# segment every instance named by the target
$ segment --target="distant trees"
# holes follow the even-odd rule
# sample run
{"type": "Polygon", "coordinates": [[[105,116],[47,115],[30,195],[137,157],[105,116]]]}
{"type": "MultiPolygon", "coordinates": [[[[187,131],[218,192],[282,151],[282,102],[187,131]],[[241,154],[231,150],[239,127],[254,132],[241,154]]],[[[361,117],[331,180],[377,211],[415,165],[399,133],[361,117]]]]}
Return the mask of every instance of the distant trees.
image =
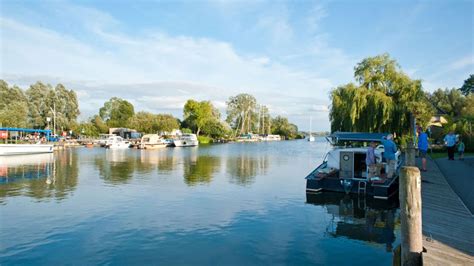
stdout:
{"type": "Polygon", "coordinates": [[[130,127],[144,133],[170,132],[175,129],[179,129],[179,124],[177,119],[171,115],[167,114],[154,114],[147,112],[139,112],[129,119],[129,125],[130,127]]]}
{"type": "Polygon", "coordinates": [[[3,126],[18,127],[26,127],[28,124],[28,104],[27,99],[23,91],[19,88],[15,86],[9,89],[7,82],[0,80],[0,122],[3,126]]]}
{"type": "Polygon", "coordinates": [[[395,60],[391,59],[387,54],[366,58],[355,66],[355,78],[358,84],[351,83],[337,87],[331,93],[331,99],[332,103],[330,111],[331,131],[379,132],[395,132],[402,135],[407,134],[410,128],[410,115],[413,114],[419,122],[426,125],[431,117],[433,111],[431,106],[424,96],[420,80],[411,80],[406,74],[402,72],[395,60]]]}
{"type": "Polygon", "coordinates": [[[252,132],[254,128],[254,124],[255,120],[257,103],[255,97],[249,94],[243,93],[236,96],[230,97],[227,103],[227,117],[226,121],[230,124],[233,129],[240,134],[243,134],[247,132],[252,132]]]}
{"type": "Polygon", "coordinates": [[[103,107],[99,111],[99,115],[106,124],[110,127],[126,127],[128,124],[130,118],[135,114],[134,107],[131,103],[127,101],[117,97],[112,97],[109,101],[105,102],[103,107]]]}
{"type": "Polygon", "coordinates": [[[284,117],[280,116],[278,116],[273,119],[272,120],[272,133],[275,134],[279,135],[284,136],[289,139],[293,139],[298,137],[298,129],[296,125],[289,123],[288,119],[284,117]]]}
{"type": "Polygon", "coordinates": [[[199,137],[201,130],[205,129],[207,134],[212,134],[213,125],[217,125],[220,124],[220,112],[214,107],[210,101],[196,101],[191,99],[187,101],[184,107],[183,114],[184,112],[184,123],[188,127],[194,130],[199,137]]]}
{"type": "Polygon", "coordinates": [[[31,85],[25,92],[16,86],[9,88],[5,81],[0,80],[0,122],[3,126],[14,127],[22,127],[43,128],[47,127],[47,117],[53,119],[55,115],[56,127],[60,129],[70,129],[76,122],[79,113],[79,108],[76,93],[72,90],[66,89],[64,85],[58,84],[54,89],[50,84],[46,85],[40,82],[31,85]]]}
{"type": "Polygon", "coordinates": [[[469,94],[474,94],[474,74],[471,74],[468,79],[465,80],[463,85],[460,89],[461,92],[466,96],[469,94]]]}

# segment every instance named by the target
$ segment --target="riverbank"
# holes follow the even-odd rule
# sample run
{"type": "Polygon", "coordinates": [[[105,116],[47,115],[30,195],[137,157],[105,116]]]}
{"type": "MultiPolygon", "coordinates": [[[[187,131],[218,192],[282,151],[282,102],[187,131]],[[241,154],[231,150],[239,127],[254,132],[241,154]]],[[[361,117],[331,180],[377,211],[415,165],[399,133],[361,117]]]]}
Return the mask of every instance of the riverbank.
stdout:
{"type": "MultiPolygon", "coordinates": [[[[474,265],[474,218],[462,201],[449,184],[447,179],[433,159],[428,158],[428,172],[421,172],[422,178],[422,190],[423,246],[427,249],[423,256],[424,265],[474,265]]],[[[457,173],[452,166],[451,171],[446,173],[453,176],[457,173]]],[[[417,162],[419,167],[421,162],[420,158],[417,162]]]]}

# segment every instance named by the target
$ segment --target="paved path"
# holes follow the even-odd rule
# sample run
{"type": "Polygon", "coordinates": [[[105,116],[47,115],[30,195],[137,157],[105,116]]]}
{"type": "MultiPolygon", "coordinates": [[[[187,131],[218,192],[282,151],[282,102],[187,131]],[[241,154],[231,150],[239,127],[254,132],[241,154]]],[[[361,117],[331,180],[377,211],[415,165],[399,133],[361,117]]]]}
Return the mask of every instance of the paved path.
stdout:
{"type": "Polygon", "coordinates": [[[455,192],[453,190],[437,165],[433,160],[428,159],[428,172],[422,172],[422,218],[424,239],[423,244],[427,251],[423,256],[424,265],[474,265],[474,218],[455,192]]]}
{"type": "Polygon", "coordinates": [[[463,161],[458,160],[450,161],[446,158],[437,159],[436,162],[438,166],[452,188],[458,195],[469,210],[470,210],[471,214],[474,214],[474,157],[468,157],[463,161]]]}

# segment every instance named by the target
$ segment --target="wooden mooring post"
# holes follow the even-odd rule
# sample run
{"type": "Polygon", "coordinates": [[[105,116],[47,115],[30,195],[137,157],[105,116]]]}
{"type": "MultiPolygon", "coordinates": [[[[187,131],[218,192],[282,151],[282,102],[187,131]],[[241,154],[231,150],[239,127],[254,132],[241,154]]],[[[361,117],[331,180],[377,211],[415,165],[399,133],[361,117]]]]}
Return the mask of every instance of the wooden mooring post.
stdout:
{"type": "Polygon", "coordinates": [[[423,242],[422,237],[422,213],[421,190],[421,177],[419,169],[413,166],[404,166],[400,172],[400,188],[399,192],[401,217],[401,265],[421,265],[422,261],[423,242]]]}

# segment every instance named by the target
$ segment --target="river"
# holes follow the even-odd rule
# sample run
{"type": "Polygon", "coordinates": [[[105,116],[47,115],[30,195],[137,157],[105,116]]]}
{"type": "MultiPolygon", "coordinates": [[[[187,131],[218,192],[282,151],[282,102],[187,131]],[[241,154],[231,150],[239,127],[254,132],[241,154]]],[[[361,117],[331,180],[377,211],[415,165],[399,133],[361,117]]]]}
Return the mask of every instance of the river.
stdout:
{"type": "Polygon", "coordinates": [[[22,264],[49,265],[60,264],[160,264],[169,265],[194,264],[247,265],[260,264],[325,265],[329,264],[358,265],[391,265],[392,250],[399,242],[399,211],[395,204],[383,204],[335,193],[324,193],[317,195],[306,195],[304,177],[321,162],[326,151],[330,148],[322,138],[312,143],[303,140],[260,143],[235,143],[210,145],[191,148],[167,148],[159,150],[108,150],[100,148],[77,148],[39,155],[0,157],[0,265],[22,264]]]}

